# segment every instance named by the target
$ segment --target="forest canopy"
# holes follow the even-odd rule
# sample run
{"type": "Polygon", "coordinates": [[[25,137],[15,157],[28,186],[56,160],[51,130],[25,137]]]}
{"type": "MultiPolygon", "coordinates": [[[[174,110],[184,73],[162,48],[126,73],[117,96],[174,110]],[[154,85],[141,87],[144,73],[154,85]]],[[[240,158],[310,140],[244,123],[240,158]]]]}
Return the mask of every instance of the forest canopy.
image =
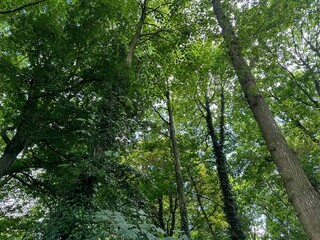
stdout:
{"type": "Polygon", "coordinates": [[[7,0],[0,3],[0,239],[23,239],[68,240],[95,239],[99,240],[124,239],[192,239],[197,240],[222,239],[320,239],[320,70],[320,4],[319,0],[127,0],[7,0]]]}

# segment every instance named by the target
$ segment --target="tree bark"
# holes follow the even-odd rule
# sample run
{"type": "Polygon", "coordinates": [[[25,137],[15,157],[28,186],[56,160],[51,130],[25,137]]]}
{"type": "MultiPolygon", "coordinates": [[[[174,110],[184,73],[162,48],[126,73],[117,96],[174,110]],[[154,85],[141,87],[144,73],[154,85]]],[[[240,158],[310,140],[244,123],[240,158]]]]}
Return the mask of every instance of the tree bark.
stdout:
{"type": "Polygon", "coordinates": [[[167,233],[168,236],[173,236],[175,228],[175,222],[177,206],[177,198],[173,199],[172,195],[170,195],[169,198],[169,204],[170,216],[167,222],[168,222],[167,233]],[[169,224],[169,220],[171,220],[171,224],[169,224]]]}
{"type": "Polygon", "coordinates": [[[165,224],[163,216],[163,195],[162,195],[158,197],[158,210],[157,214],[158,222],[159,227],[163,229],[164,231],[165,229],[165,224]]]}
{"type": "MultiPolygon", "coordinates": [[[[237,213],[237,205],[232,194],[232,190],[228,175],[228,172],[226,164],[226,157],[223,150],[224,134],[224,122],[223,112],[224,104],[224,99],[221,100],[222,104],[221,116],[220,123],[220,142],[214,129],[210,105],[208,97],[206,97],[205,104],[206,117],[206,121],[208,129],[212,142],[214,148],[214,152],[219,180],[223,198],[224,205],[223,207],[226,218],[229,225],[229,229],[230,239],[237,240],[242,240],[246,239],[239,217],[237,213]]],[[[223,97],[223,93],[221,96],[223,97]]]]}
{"type": "Polygon", "coordinates": [[[167,90],[166,94],[169,119],[169,129],[171,144],[173,154],[174,158],[175,167],[175,171],[177,187],[178,196],[179,200],[180,214],[181,228],[184,234],[188,236],[190,236],[188,219],[188,215],[186,206],[186,202],[184,194],[183,176],[182,176],[180,160],[179,153],[179,151],[176,138],[175,129],[171,103],[169,90],[168,92],[167,90]]]}
{"type": "Polygon", "coordinates": [[[7,172],[9,168],[16,159],[17,157],[22,151],[25,147],[26,143],[26,138],[25,138],[21,128],[20,126],[16,131],[16,132],[13,138],[8,142],[2,155],[0,159],[0,178],[7,174],[7,172]]]}
{"type": "Polygon", "coordinates": [[[144,0],[142,7],[142,10],[141,15],[139,21],[137,25],[135,34],[132,38],[129,45],[129,50],[126,58],[127,66],[130,68],[132,65],[132,61],[134,54],[134,52],[136,48],[141,37],[142,29],[145,19],[147,15],[147,0],[144,0]]]}
{"type": "Polygon", "coordinates": [[[258,89],[253,75],[241,52],[241,47],[235,33],[229,20],[222,9],[220,0],[212,0],[213,8],[219,24],[222,29],[222,34],[229,52],[230,59],[235,70],[246,99],[248,103],[261,132],[280,174],[290,202],[291,202],[306,232],[310,239],[320,240],[320,198],[318,194],[311,184],[304,171],[298,158],[290,148],[287,143],[261,94],[258,89]]]}

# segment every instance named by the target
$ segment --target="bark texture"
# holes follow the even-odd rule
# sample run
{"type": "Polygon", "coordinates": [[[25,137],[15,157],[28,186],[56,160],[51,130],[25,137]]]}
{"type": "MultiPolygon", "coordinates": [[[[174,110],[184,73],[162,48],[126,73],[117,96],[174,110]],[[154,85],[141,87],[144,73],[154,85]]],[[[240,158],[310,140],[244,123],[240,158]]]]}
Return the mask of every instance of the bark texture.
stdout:
{"type": "Polygon", "coordinates": [[[169,90],[168,92],[167,90],[166,94],[169,119],[169,130],[171,143],[175,166],[175,171],[177,187],[178,196],[179,200],[180,214],[181,224],[181,228],[184,234],[188,236],[190,236],[188,219],[188,215],[186,206],[186,202],[184,194],[183,176],[182,176],[180,160],[179,155],[179,151],[176,138],[175,129],[171,103],[169,90]]]}
{"type": "Polygon", "coordinates": [[[211,113],[209,100],[206,96],[205,108],[206,114],[206,121],[209,133],[213,144],[217,170],[224,203],[223,209],[226,216],[227,221],[229,225],[229,229],[230,239],[235,240],[242,240],[246,239],[237,211],[237,205],[234,199],[226,165],[226,157],[223,151],[224,134],[223,125],[224,118],[223,115],[224,101],[222,93],[222,113],[220,123],[220,139],[219,141],[213,125],[212,115],[211,113]]]}
{"type": "Polygon", "coordinates": [[[263,97],[257,88],[253,75],[241,52],[241,47],[235,33],[229,20],[223,11],[220,0],[212,0],[213,8],[219,24],[222,29],[222,35],[228,48],[231,61],[240,82],[243,92],[261,132],[280,174],[290,202],[291,202],[309,238],[316,240],[320,240],[320,196],[312,186],[303,169],[299,160],[287,143],[271,113],[263,97]]]}

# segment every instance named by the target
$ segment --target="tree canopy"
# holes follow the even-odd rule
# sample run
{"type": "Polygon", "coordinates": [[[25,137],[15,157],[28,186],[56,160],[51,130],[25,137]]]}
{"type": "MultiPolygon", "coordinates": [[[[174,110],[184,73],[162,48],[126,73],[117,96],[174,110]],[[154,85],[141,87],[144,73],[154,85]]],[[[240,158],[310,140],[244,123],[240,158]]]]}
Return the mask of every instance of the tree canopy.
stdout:
{"type": "Polygon", "coordinates": [[[8,0],[0,3],[0,204],[0,239],[185,239],[320,239],[320,170],[319,166],[320,144],[320,71],[320,4],[318,0],[299,1],[245,0],[241,1],[163,0],[8,0]]]}

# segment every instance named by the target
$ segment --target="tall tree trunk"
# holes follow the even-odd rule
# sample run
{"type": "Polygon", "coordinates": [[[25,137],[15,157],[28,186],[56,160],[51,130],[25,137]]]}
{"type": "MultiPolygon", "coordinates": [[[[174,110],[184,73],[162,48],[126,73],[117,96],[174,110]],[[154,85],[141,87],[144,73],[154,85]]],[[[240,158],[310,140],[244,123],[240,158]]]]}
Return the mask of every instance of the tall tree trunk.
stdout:
{"type": "Polygon", "coordinates": [[[169,119],[169,130],[171,143],[175,166],[175,173],[176,177],[177,189],[179,201],[180,210],[181,228],[184,234],[188,236],[190,235],[189,228],[188,219],[188,215],[187,211],[185,198],[184,193],[183,177],[182,176],[180,160],[179,155],[179,151],[176,138],[175,129],[171,103],[169,90],[168,92],[167,90],[166,94],[169,119]]]}
{"type": "Polygon", "coordinates": [[[223,113],[224,106],[224,97],[222,92],[221,107],[223,108],[221,109],[220,130],[220,142],[214,129],[210,105],[208,97],[206,97],[205,104],[206,117],[206,121],[209,133],[213,144],[216,163],[219,180],[223,198],[224,205],[223,207],[226,218],[229,225],[229,229],[230,239],[236,240],[240,240],[245,239],[245,235],[239,218],[237,212],[237,205],[233,197],[232,192],[231,185],[229,180],[227,167],[226,164],[226,157],[223,150],[224,134],[223,126],[224,116],[223,118],[224,112],[223,113]]]}
{"type": "Polygon", "coordinates": [[[271,113],[264,99],[259,91],[252,73],[241,52],[241,48],[230,21],[225,14],[222,9],[220,0],[212,0],[213,8],[219,24],[222,29],[222,35],[228,48],[231,61],[237,75],[246,99],[263,136],[272,157],[278,169],[288,195],[289,200],[292,204],[306,232],[310,239],[320,239],[320,198],[317,192],[312,186],[303,169],[297,157],[287,143],[271,113]]]}
{"type": "Polygon", "coordinates": [[[139,21],[137,25],[135,34],[132,38],[129,45],[129,50],[126,58],[127,66],[130,68],[132,64],[132,60],[134,55],[134,52],[136,48],[141,37],[142,29],[145,19],[147,15],[147,0],[144,0],[143,4],[142,5],[141,15],[139,21]]]}

